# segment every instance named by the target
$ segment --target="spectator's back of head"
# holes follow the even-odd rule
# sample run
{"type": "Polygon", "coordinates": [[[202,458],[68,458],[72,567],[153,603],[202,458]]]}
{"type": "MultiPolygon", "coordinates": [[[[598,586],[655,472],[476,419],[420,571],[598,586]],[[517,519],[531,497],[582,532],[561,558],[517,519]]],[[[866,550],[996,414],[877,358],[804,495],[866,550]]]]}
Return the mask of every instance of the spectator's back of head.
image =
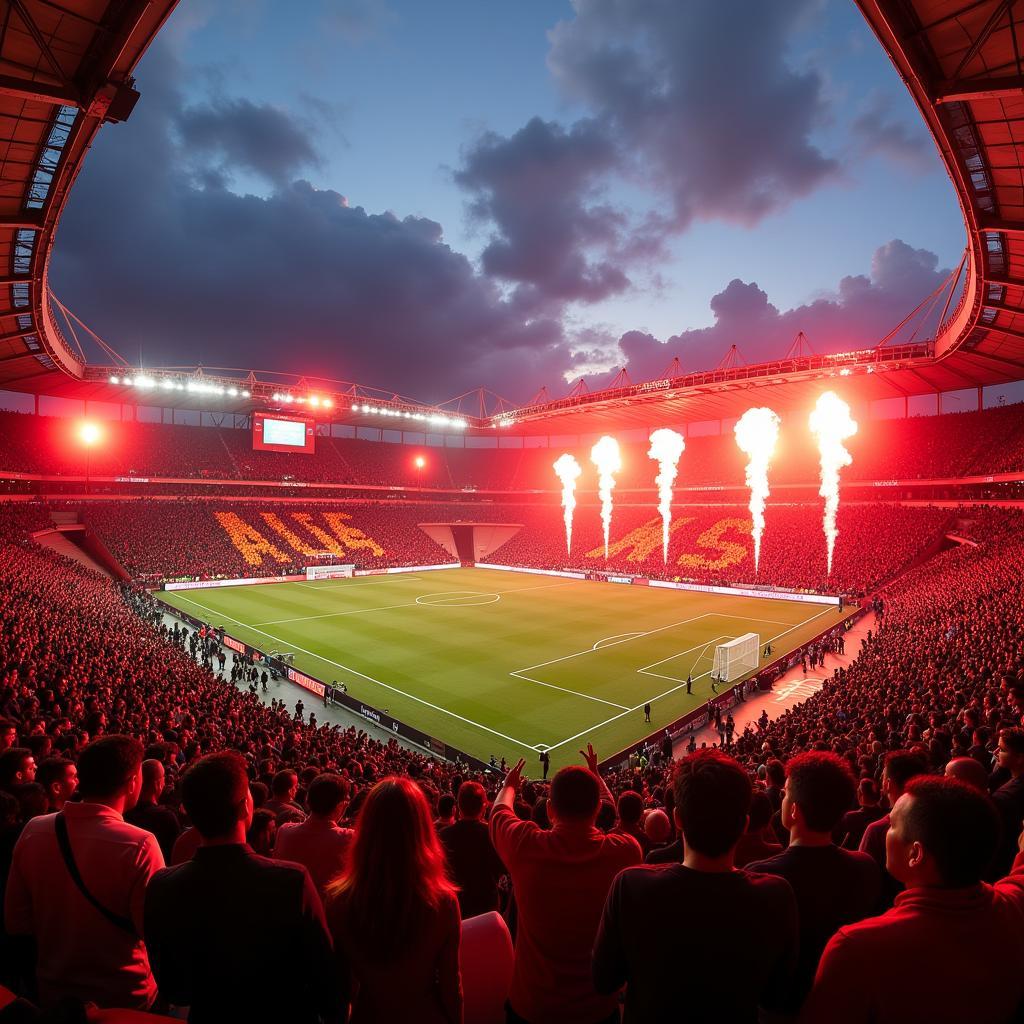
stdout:
{"type": "Polygon", "coordinates": [[[767,827],[773,817],[773,810],[770,799],[763,791],[755,790],[752,794],[749,813],[749,820],[747,831],[752,834],[757,834],[767,827]]]}
{"type": "Polygon", "coordinates": [[[831,833],[837,826],[844,813],[853,807],[856,789],[856,783],[847,761],[838,755],[826,752],[812,752],[797,755],[786,764],[786,794],[783,806],[783,824],[789,828],[803,828],[814,833],[831,833]]]}
{"type": "Polygon", "coordinates": [[[672,782],[675,799],[674,811],[677,824],[683,834],[685,848],[708,857],[720,858],[734,849],[746,826],[752,795],[751,783],[746,773],[736,760],[713,748],[700,750],[679,761],[672,782]]]}
{"type": "Polygon", "coordinates": [[[772,758],[765,765],[767,779],[769,784],[780,788],[784,785],[785,779],[785,767],[782,761],[777,758],[772,758]]]}
{"type": "Polygon", "coordinates": [[[945,766],[945,777],[957,779],[969,785],[983,793],[988,794],[988,774],[980,762],[972,757],[966,756],[952,759],[945,766]]]}
{"type": "Polygon", "coordinates": [[[647,838],[655,845],[661,845],[668,841],[672,833],[671,821],[665,811],[659,808],[655,808],[648,811],[644,819],[644,832],[647,838]]]}
{"type": "Polygon", "coordinates": [[[643,799],[639,794],[628,789],[620,795],[617,802],[617,811],[619,820],[622,826],[629,828],[638,827],[644,812],[643,799]]]}
{"type": "Polygon", "coordinates": [[[287,769],[276,772],[273,778],[271,789],[274,799],[281,800],[289,799],[297,787],[298,781],[298,776],[294,771],[287,769]]]}
{"type": "Polygon", "coordinates": [[[965,888],[977,884],[987,872],[996,853],[1000,832],[998,817],[990,798],[959,779],[929,776],[911,779],[893,810],[887,840],[887,868],[894,877],[909,887],[934,886],[949,888],[965,888]]]}
{"type": "Polygon", "coordinates": [[[460,819],[477,819],[482,817],[486,803],[486,792],[481,784],[473,781],[464,781],[459,788],[457,796],[457,802],[460,819]]]}
{"type": "Polygon", "coordinates": [[[107,735],[91,742],[83,749],[78,759],[79,791],[83,801],[110,799],[119,795],[134,777],[135,781],[133,797],[141,784],[141,770],[143,747],[136,739],[123,735],[107,735]]]}
{"type": "Polygon", "coordinates": [[[860,780],[858,784],[858,797],[859,801],[863,806],[870,807],[877,805],[880,799],[880,792],[878,784],[873,778],[865,777],[860,780]]]}
{"type": "Polygon", "coordinates": [[[183,803],[191,821],[204,839],[226,838],[235,832],[240,821],[248,828],[251,818],[251,804],[249,798],[248,775],[244,758],[235,752],[225,751],[200,757],[184,774],[181,787],[183,803]]]}
{"type": "Polygon", "coordinates": [[[550,810],[556,822],[594,822],[600,806],[600,786],[598,780],[588,769],[578,766],[569,766],[559,770],[552,781],[550,792],[550,810]]]}
{"type": "Polygon", "coordinates": [[[927,773],[927,765],[922,757],[907,750],[890,751],[885,757],[883,774],[895,789],[897,794],[902,792],[911,778],[927,773]]]}
{"type": "Polygon", "coordinates": [[[311,813],[321,817],[335,816],[348,799],[350,788],[346,779],[334,773],[323,773],[316,776],[309,785],[307,796],[308,805],[311,813]]]}

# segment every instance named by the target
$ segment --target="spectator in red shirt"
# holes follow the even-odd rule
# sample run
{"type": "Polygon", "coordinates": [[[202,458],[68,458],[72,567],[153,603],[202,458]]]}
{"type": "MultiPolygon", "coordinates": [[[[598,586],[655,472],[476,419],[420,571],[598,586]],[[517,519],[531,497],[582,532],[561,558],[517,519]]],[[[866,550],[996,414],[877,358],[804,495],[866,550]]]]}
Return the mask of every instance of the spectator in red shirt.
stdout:
{"type": "Polygon", "coordinates": [[[546,831],[533,822],[519,820],[513,809],[525,761],[520,760],[510,771],[491,811],[490,828],[494,846],[511,874],[518,915],[514,970],[508,1005],[508,1024],[600,1024],[619,1020],[617,987],[600,993],[594,987],[591,971],[591,956],[603,906],[613,879],[621,869],[641,863],[642,855],[635,838],[619,833],[603,834],[594,826],[603,800],[614,803],[597,770],[597,756],[588,745],[587,767],[564,767],[553,778],[547,810],[553,827],[546,831]]]}
{"type": "Polygon", "coordinates": [[[887,869],[905,887],[887,914],[841,928],[826,946],[800,1024],[905,1024],[909,1021],[927,1021],[931,1024],[1000,1024],[1015,1019],[1024,998],[1024,855],[1017,855],[1012,874],[991,886],[982,881],[998,848],[999,822],[991,801],[969,785],[951,778],[921,777],[910,781],[893,809],[887,839],[887,869]]]}
{"type": "Polygon", "coordinates": [[[67,995],[106,1006],[148,1010],[157,993],[143,939],[143,903],[148,883],[164,862],[154,835],[125,822],[122,815],[134,805],[141,786],[142,745],[128,736],[110,735],[92,742],[81,753],[78,766],[82,802],[66,804],[60,813],[36,817],[26,825],[15,847],[5,898],[5,920],[8,933],[35,937],[38,949],[37,974],[40,1000],[48,1005],[67,995]],[[75,881],[58,841],[58,822],[66,828],[68,848],[81,882],[75,881]]]}
{"type": "Polygon", "coordinates": [[[354,835],[353,830],[339,827],[337,823],[347,806],[350,784],[342,777],[331,772],[315,776],[306,794],[311,814],[301,823],[284,823],[278,828],[274,852],[274,858],[302,864],[308,869],[320,895],[324,896],[328,883],[341,874],[345,866],[354,835]]]}
{"type": "Polygon", "coordinates": [[[784,1009],[795,1016],[810,989],[823,948],[838,927],[864,918],[876,910],[881,884],[881,870],[867,854],[840,849],[831,838],[840,819],[854,799],[856,782],[846,761],[834,753],[808,752],[790,759],[786,765],[786,781],[781,813],[782,824],[790,833],[788,848],[769,858],[746,865],[748,871],[777,876],[789,882],[797,901],[800,937],[797,969],[784,999],[784,1009]]]}
{"type": "Polygon", "coordinates": [[[463,1011],[459,957],[461,921],[455,888],[447,877],[444,855],[432,823],[429,806],[422,790],[409,778],[389,777],[377,784],[365,799],[358,817],[356,834],[344,873],[328,886],[327,917],[342,970],[351,969],[353,980],[352,1023],[359,1024],[414,1021],[418,1024],[461,1024],[463,1011]]]}
{"type": "Polygon", "coordinates": [[[608,895],[593,954],[593,980],[598,992],[614,993],[626,984],[625,1024],[683,1020],[704,1021],[757,1022],[759,1005],[775,1005],[788,978],[797,954],[797,912],[793,892],[785,880],[734,869],[734,850],[746,826],[752,783],[738,762],[718,750],[706,749],[689,756],[678,764],[673,779],[675,821],[682,835],[685,853],[681,863],[660,867],[644,866],[619,873],[608,895]]]}

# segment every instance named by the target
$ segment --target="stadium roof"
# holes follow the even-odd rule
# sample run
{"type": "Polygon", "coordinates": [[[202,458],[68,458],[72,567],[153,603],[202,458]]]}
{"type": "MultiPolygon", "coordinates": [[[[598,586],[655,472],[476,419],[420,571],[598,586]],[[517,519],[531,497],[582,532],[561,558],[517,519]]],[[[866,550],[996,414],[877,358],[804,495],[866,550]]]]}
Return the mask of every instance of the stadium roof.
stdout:
{"type": "Polygon", "coordinates": [[[48,265],[56,226],[84,156],[101,124],[125,120],[138,97],[130,74],[177,0],[75,0],[66,4],[51,0],[8,0],[0,24],[0,308],[0,388],[57,393],[80,385],[86,371],[84,356],[70,346],[58,328],[46,293],[48,265]]]}
{"type": "MultiPolygon", "coordinates": [[[[218,392],[218,411],[287,406],[273,397],[315,391],[333,396],[333,419],[389,427],[388,415],[458,414],[470,431],[570,434],[616,429],[737,416],[753,403],[770,403],[779,410],[810,405],[824,383],[840,377],[844,396],[861,401],[926,394],[999,384],[1024,378],[1024,69],[1021,65],[1024,35],[1014,0],[856,0],[914,98],[943,157],[960,203],[968,237],[961,299],[940,324],[932,341],[829,356],[798,354],[783,360],[750,366],[735,365],[638,384],[618,378],[612,387],[592,393],[578,386],[569,396],[514,409],[501,402],[465,411],[457,399],[436,408],[356,386],[249,375],[151,372],[146,385],[159,391],[147,404],[196,406],[189,381],[218,392]]],[[[0,244],[7,258],[0,291],[0,388],[105,401],[144,401],[124,365],[89,366],[81,349],[61,332],[47,293],[47,266],[57,221],[84,154],[101,123],[127,118],[137,97],[129,75],[177,0],[75,3],[75,11],[48,0],[11,0],[0,36],[0,160],[0,244]]]]}

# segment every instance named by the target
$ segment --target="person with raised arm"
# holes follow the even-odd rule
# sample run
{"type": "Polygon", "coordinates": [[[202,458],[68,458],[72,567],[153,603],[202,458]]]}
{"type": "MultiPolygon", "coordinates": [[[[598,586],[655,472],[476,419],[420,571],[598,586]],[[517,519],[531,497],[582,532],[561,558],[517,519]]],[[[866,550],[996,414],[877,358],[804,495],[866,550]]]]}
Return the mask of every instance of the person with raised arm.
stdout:
{"type": "Polygon", "coordinates": [[[591,744],[583,755],[587,765],[562,768],[553,778],[546,810],[553,826],[547,831],[531,821],[520,821],[513,808],[522,781],[523,759],[511,768],[495,801],[490,818],[491,836],[496,850],[511,874],[519,914],[514,969],[507,1010],[509,1024],[609,1024],[618,1020],[618,991],[598,993],[591,978],[591,955],[604,903],[616,874],[624,868],[639,864],[643,855],[634,837],[620,833],[604,834],[594,826],[603,802],[614,803],[598,771],[598,760],[591,744]]]}

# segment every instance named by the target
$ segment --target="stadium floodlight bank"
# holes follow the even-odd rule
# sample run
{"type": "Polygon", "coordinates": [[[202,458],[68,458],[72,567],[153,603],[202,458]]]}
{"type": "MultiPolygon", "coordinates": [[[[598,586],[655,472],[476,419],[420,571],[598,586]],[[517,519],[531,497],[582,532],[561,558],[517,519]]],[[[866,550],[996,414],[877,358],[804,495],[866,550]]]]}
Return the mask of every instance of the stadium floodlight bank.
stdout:
{"type": "Polygon", "coordinates": [[[318,564],[316,565],[307,565],[305,568],[306,580],[314,580],[337,578],[351,578],[354,574],[355,564],[318,564]]]}
{"type": "Polygon", "coordinates": [[[716,646],[711,678],[719,683],[728,683],[758,668],[761,648],[759,634],[748,633],[726,643],[716,646]]]}

